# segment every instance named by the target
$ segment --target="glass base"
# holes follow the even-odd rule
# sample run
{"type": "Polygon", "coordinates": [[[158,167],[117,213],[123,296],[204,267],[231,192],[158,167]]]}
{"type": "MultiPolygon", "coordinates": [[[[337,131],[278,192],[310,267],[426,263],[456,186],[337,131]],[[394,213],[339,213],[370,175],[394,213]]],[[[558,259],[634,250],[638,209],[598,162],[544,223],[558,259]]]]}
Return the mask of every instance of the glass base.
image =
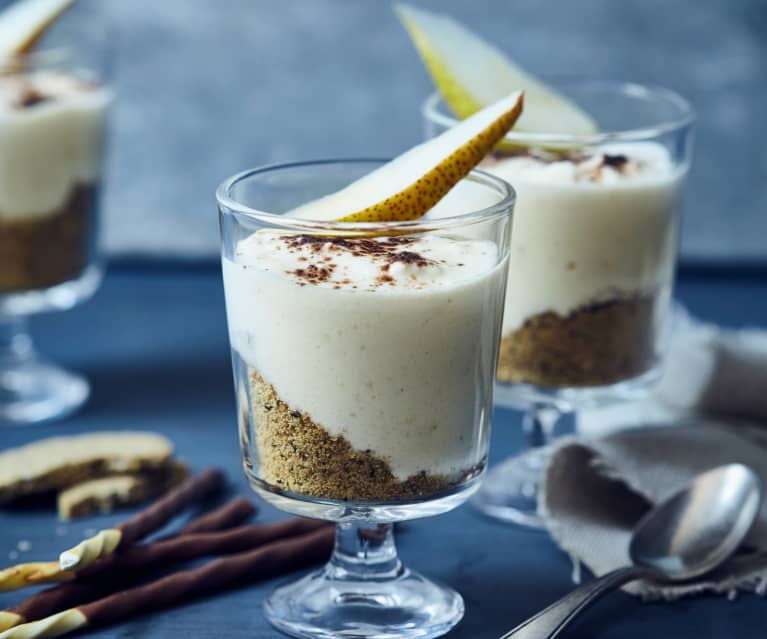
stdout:
{"type": "Polygon", "coordinates": [[[5,293],[0,293],[0,316],[27,316],[43,312],[60,311],[68,310],[88,299],[93,295],[100,285],[103,275],[102,267],[98,264],[91,264],[76,278],[47,288],[5,293]]]}
{"type": "Polygon", "coordinates": [[[529,447],[526,452],[506,460],[489,470],[483,484],[471,501],[472,506],[485,515],[501,521],[535,529],[544,529],[545,525],[537,513],[539,489],[548,451],[547,446],[556,438],[556,426],[563,414],[571,413],[585,407],[604,406],[645,397],[649,389],[659,376],[661,370],[656,366],[640,376],[610,385],[578,388],[552,387],[543,387],[526,384],[508,384],[497,382],[495,386],[495,401],[496,405],[525,411],[523,424],[529,447]]]}
{"type": "Polygon", "coordinates": [[[462,504],[479,489],[485,471],[484,468],[474,476],[463,483],[442,492],[431,495],[427,498],[386,502],[355,502],[309,497],[288,491],[284,491],[258,478],[246,462],[244,466],[245,473],[253,490],[266,502],[278,509],[299,516],[337,522],[351,521],[355,522],[378,523],[396,522],[442,514],[462,504]]]}
{"type": "Polygon", "coordinates": [[[88,382],[81,376],[68,372],[53,365],[35,360],[27,362],[20,366],[4,367],[0,361],[0,426],[9,425],[24,425],[61,417],[71,413],[81,406],[88,398],[90,390],[88,382]]]}
{"type": "Polygon", "coordinates": [[[538,499],[542,469],[546,462],[546,449],[534,448],[522,454],[505,460],[491,469],[488,473],[482,485],[470,502],[473,507],[484,515],[506,522],[534,529],[544,529],[545,525],[537,513],[538,499]]]}
{"type": "Polygon", "coordinates": [[[84,378],[74,373],[68,372],[41,358],[34,346],[27,324],[28,315],[43,312],[69,309],[91,296],[98,287],[102,277],[101,267],[97,264],[91,264],[77,278],[48,288],[0,294],[0,426],[29,424],[64,417],[78,409],[87,399],[90,393],[90,386],[84,378]]]}
{"type": "Polygon", "coordinates": [[[528,410],[531,405],[539,404],[551,406],[562,412],[571,412],[583,408],[600,407],[626,401],[632,401],[646,397],[650,389],[657,381],[661,374],[661,367],[658,364],[639,376],[609,385],[586,387],[546,387],[520,383],[514,384],[496,381],[494,393],[494,405],[519,410],[528,410]]]}
{"type": "Polygon", "coordinates": [[[452,589],[428,580],[417,573],[404,569],[394,578],[382,580],[362,580],[349,576],[339,578],[338,573],[329,566],[294,583],[277,589],[265,603],[266,616],[275,627],[291,636],[312,639],[327,639],[343,637],[389,639],[438,637],[444,635],[460,621],[464,612],[463,598],[452,589]]]}

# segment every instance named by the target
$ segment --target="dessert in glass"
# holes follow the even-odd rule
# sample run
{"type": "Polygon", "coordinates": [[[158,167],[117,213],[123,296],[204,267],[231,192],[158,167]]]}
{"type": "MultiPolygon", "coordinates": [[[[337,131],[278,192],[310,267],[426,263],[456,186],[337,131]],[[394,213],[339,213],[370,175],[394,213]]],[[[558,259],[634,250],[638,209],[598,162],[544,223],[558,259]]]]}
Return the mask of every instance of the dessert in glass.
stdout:
{"type": "Polygon", "coordinates": [[[428,214],[414,221],[342,222],[306,219],[298,206],[342,188],[383,165],[378,160],[333,160],[266,167],[242,173],[225,182],[217,191],[222,237],[222,263],[244,467],[252,487],[263,499],[288,512],[337,522],[336,550],[325,568],[276,591],[266,603],[266,615],[277,628],[299,637],[435,637],[446,633],[463,615],[461,595],[401,566],[393,540],[393,522],[443,513],[462,503],[476,488],[485,469],[514,194],[503,180],[472,171],[434,208],[442,211],[439,220],[428,214]]]}
{"type": "MultiPolygon", "coordinates": [[[[669,317],[683,185],[691,159],[693,113],[687,101],[669,90],[637,84],[562,80],[553,86],[596,120],[598,131],[586,135],[510,132],[499,150],[480,167],[510,182],[518,193],[497,377],[496,402],[525,410],[524,428],[534,449],[548,443],[562,414],[586,405],[603,404],[641,396],[658,376],[669,317]]],[[[545,459],[540,451],[534,450],[493,468],[472,504],[491,516],[530,526],[541,526],[536,510],[538,479],[545,459]]],[[[436,135],[456,122],[436,93],[423,105],[428,136],[436,135]]]]}
{"type": "Polygon", "coordinates": [[[88,381],[45,361],[36,353],[27,329],[27,316],[41,312],[68,309],[92,295],[101,280],[101,267],[95,252],[106,118],[113,95],[104,83],[103,57],[94,53],[93,47],[81,52],[78,46],[7,56],[0,60],[0,424],[24,424],[60,416],[78,408],[89,394],[88,381]]]}
{"type": "Polygon", "coordinates": [[[658,375],[668,319],[677,243],[682,189],[692,154],[692,108],[681,96],[662,88],[629,83],[561,80],[546,84],[519,67],[500,50],[448,16],[401,4],[395,9],[440,92],[429,97],[423,107],[428,139],[512,90],[525,90],[525,113],[480,167],[511,182],[518,195],[495,394],[498,402],[525,410],[524,427],[533,450],[492,470],[473,502],[482,512],[504,520],[535,527],[543,525],[537,514],[537,491],[546,452],[540,448],[550,440],[561,416],[585,405],[616,402],[642,395],[658,375]]]}

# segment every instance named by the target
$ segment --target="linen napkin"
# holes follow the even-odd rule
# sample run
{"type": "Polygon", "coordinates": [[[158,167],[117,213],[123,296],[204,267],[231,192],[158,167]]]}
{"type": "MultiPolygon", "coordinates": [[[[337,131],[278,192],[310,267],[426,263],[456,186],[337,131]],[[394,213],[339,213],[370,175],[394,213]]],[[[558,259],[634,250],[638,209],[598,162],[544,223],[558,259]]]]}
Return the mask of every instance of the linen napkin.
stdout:
{"type": "MultiPolygon", "coordinates": [[[[678,325],[668,354],[665,372],[649,400],[587,411],[579,416],[577,437],[564,438],[554,445],[545,470],[539,509],[552,536],[561,548],[598,575],[629,564],[628,549],[631,530],[652,505],[676,492],[698,473],[726,463],[739,462],[753,468],[767,488],[767,334],[759,331],[723,331],[685,317],[678,325]]],[[[625,589],[647,599],[671,599],[703,592],[725,593],[732,597],[741,589],[767,594],[767,505],[763,505],[758,520],[738,554],[716,572],[688,584],[664,585],[636,582],[625,589]]]]}
{"type": "Polygon", "coordinates": [[[650,397],[638,401],[618,403],[606,407],[587,409],[578,412],[576,429],[579,434],[591,437],[602,435],[629,427],[657,423],[672,423],[689,415],[713,415],[727,418],[728,423],[736,425],[742,420],[759,423],[767,429],[767,331],[756,329],[727,330],[695,320],[680,305],[675,308],[673,334],[666,356],[661,377],[650,397]]]}

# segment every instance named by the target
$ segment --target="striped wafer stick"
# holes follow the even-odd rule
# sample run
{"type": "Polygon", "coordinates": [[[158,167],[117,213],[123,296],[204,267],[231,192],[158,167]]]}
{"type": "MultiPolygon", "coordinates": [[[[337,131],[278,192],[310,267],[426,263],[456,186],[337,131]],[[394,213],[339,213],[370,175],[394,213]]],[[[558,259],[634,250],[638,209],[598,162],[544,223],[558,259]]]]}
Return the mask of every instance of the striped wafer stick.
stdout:
{"type": "Polygon", "coordinates": [[[95,535],[61,554],[58,562],[36,562],[21,564],[0,571],[0,592],[18,589],[32,584],[51,583],[71,580],[74,576],[73,571],[81,570],[100,558],[112,554],[116,549],[130,544],[157,530],[169,521],[189,504],[203,499],[221,487],[224,481],[223,473],[216,469],[209,469],[198,475],[187,480],[170,491],[147,508],[116,527],[100,531],[95,535]]]}
{"type": "MultiPolygon", "coordinates": [[[[41,618],[91,599],[99,594],[98,590],[103,586],[91,580],[81,583],[71,582],[44,591],[9,609],[0,611],[0,632],[24,622],[41,618]]],[[[197,535],[214,532],[238,525],[256,513],[257,509],[252,503],[243,497],[236,497],[222,506],[194,519],[181,529],[179,533],[160,541],[164,543],[185,535],[197,535]]],[[[117,556],[113,555],[96,562],[86,571],[94,575],[100,568],[107,569],[106,563],[117,556]]],[[[122,575],[110,574],[107,580],[114,591],[123,582],[122,575]]],[[[125,582],[134,576],[126,574],[125,582]]]]}
{"type": "Polygon", "coordinates": [[[0,633],[0,639],[46,639],[62,635],[85,626],[107,625],[147,611],[167,607],[195,596],[216,592],[246,577],[264,578],[326,560],[333,546],[334,530],[332,526],[325,525],[309,533],[272,542],[253,550],[235,554],[209,562],[196,568],[176,572],[148,584],[127,589],[89,603],[70,608],[39,620],[19,625],[0,633]]]}
{"type": "Polygon", "coordinates": [[[13,625],[43,618],[111,593],[123,587],[129,586],[152,569],[176,562],[184,561],[201,557],[249,551],[281,539],[304,535],[328,526],[327,522],[304,519],[293,519],[279,523],[245,526],[221,532],[196,533],[145,545],[138,545],[128,548],[124,552],[101,560],[88,569],[75,580],[41,592],[4,612],[17,616],[13,625]],[[98,567],[98,572],[91,574],[98,567]]]}

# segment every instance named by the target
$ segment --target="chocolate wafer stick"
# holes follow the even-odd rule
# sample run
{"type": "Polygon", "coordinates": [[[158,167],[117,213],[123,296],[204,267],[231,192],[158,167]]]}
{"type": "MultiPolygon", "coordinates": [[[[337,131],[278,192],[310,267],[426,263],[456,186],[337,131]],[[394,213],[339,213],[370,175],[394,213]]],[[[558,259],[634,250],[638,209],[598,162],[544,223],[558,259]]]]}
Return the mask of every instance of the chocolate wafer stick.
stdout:
{"type": "MultiPolygon", "coordinates": [[[[19,565],[0,571],[0,592],[14,590],[29,585],[66,582],[74,578],[75,572],[71,570],[62,571],[58,562],[37,562],[19,565]]],[[[239,524],[258,510],[246,498],[238,497],[219,508],[194,520],[187,526],[173,536],[190,532],[202,532],[216,530],[239,524]]],[[[0,610],[0,631],[9,625],[0,610]]]]}
{"type": "Polygon", "coordinates": [[[233,499],[212,511],[194,519],[181,529],[178,534],[185,534],[216,531],[233,527],[242,523],[256,514],[259,510],[252,502],[241,496],[233,499]]]}
{"type": "MultiPolygon", "coordinates": [[[[121,573],[108,572],[109,562],[118,555],[112,555],[96,562],[85,571],[94,574],[100,569],[105,571],[105,578],[101,581],[108,581],[108,585],[93,580],[69,582],[60,586],[43,591],[9,609],[0,612],[0,632],[29,620],[38,619],[104,594],[115,590],[121,585],[130,581],[141,566],[134,561],[135,571],[123,568],[121,573]]],[[[202,533],[211,533],[242,522],[258,510],[248,499],[237,497],[218,508],[194,519],[178,533],[161,541],[166,544],[172,540],[178,543],[180,536],[188,534],[198,536],[202,533]]],[[[152,561],[161,554],[155,551],[146,560],[152,561]]],[[[203,552],[202,545],[198,543],[194,546],[203,552]]],[[[73,577],[75,573],[65,573],[73,577]]],[[[174,560],[169,557],[166,563],[174,560]]],[[[232,552],[239,550],[235,547],[232,552]]]]}
{"type": "Polygon", "coordinates": [[[58,636],[82,627],[111,624],[130,616],[151,610],[170,606],[190,597],[216,592],[247,577],[265,578],[327,559],[333,545],[334,531],[332,526],[322,526],[318,530],[302,535],[272,542],[258,549],[236,554],[209,562],[199,567],[174,573],[150,583],[125,590],[86,604],[57,613],[39,620],[17,626],[0,633],[0,639],[43,639],[58,636]]]}
{"type": "Polygon", "coordinates": [[[106,573],[125,571],[129,572],[200,557],[221,554],[231,554],[255,548],[278,539],[302,535],[327,526],[327,522],[309,519],[298,518],[276,523],[244,526],[224,531],[188,534],[153,543],[130,546],[120,553],[104,558],[87,568],[77,573],[78,580],[99,577],[106,573]]]}
{"type": "Polygon", "coordinates": [[[143,545],[130,546],[122,552],[100,560],[78,575],[76,580],[41,592],[4,612],[18,616],[15,623],[0,627],[5,629],[26,621],[37,620],[112,592],[126,585],[151,569],[176,562],[220,554],[231,554],[257,548],[280,539],[304,535],[328,526],[327,522],[305,519],[293,519],[279,523],[245,526],[222,532],[196,533],[143,545]]]}
{"type": "Polygon", "coordinates": [[[118,546],[125,546],[153,532],[165,524],[188,504],[203,499],[222,486],[224,479],[223,474],[218,469],[209,469],[198,475],[184,481],[146,509],[116,527],[103,530],[69,550],[62,552],[58,562],[40,562],[21,564],[0,571],[0,592],[13,590],[37,583],[50,583],[72,579],[72,570],[85,568],[98,559],[114,552],[118,546]]]}

